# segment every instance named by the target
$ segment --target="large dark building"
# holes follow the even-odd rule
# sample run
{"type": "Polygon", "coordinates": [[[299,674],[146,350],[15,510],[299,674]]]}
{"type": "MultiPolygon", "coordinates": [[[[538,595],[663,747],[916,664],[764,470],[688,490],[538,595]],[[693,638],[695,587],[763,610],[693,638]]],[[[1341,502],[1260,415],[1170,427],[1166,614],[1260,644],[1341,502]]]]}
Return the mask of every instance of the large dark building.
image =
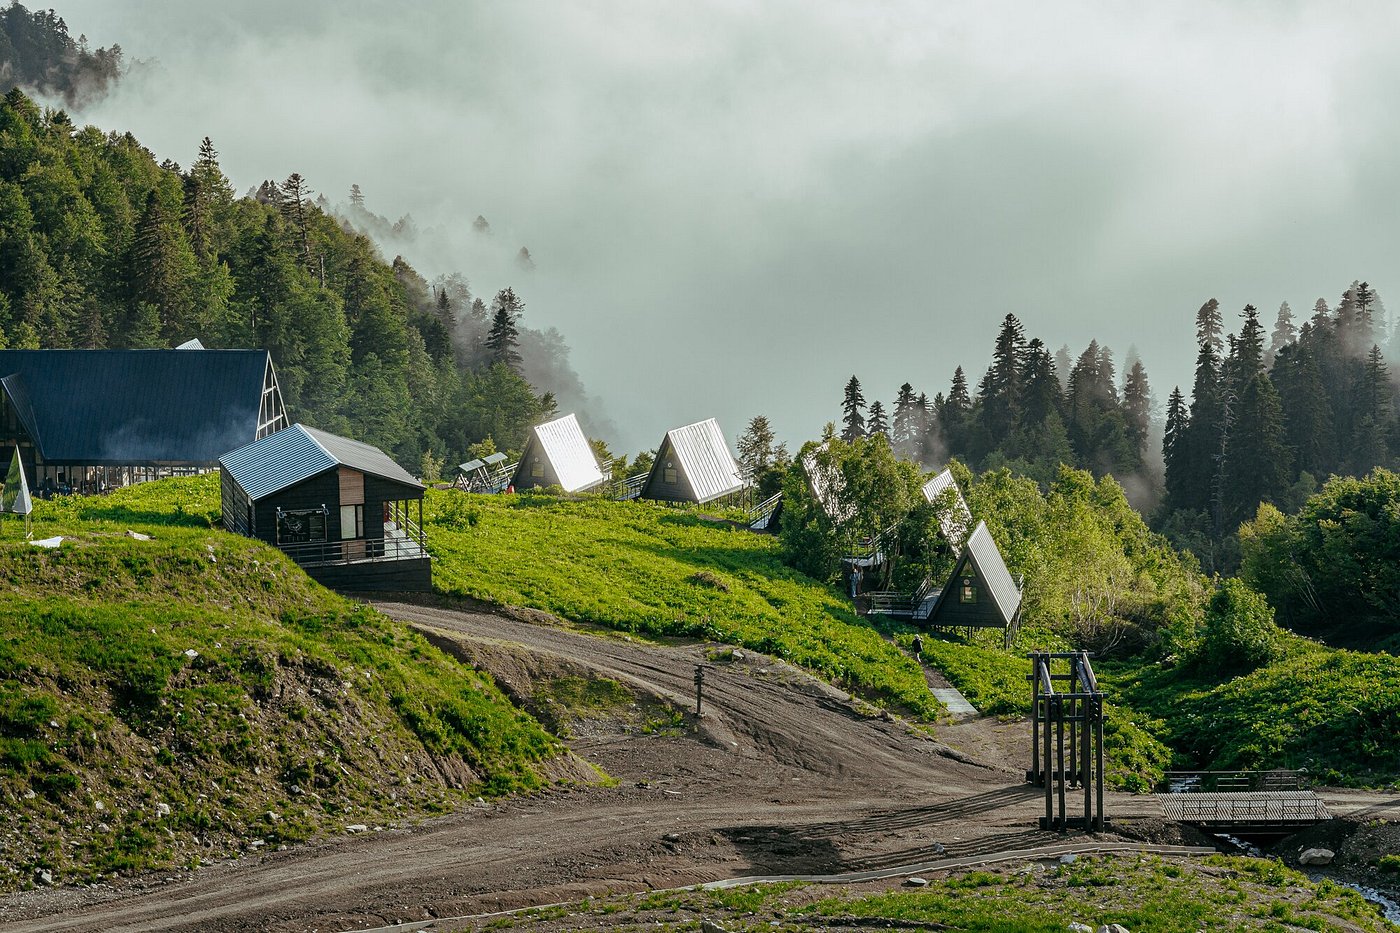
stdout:
{"type": "Polygon", "coordinates": [[[283,428],[289,423],[270,357],[265,350],[0,350],[0,462],[9,462],[16,447],[36,493],[93,492],[165,476],[202,472],[216,468],[221,454],[283,428]]]}
{"type": "Polygon", "coordinates": [[[322,584],[345,590],[430,590],[430,561],[422,528],[423,485],[376,447],[296,424],[224,455],[220,460],[222,513],[225,529],[275,544],[322,584]]]}

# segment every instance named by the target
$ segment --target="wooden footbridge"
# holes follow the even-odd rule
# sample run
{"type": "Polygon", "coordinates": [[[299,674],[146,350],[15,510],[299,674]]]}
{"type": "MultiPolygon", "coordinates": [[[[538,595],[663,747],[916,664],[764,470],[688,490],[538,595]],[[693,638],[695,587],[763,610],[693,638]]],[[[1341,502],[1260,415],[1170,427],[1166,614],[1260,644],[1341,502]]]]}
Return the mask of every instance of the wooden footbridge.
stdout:
{"type": "Polygon", "coordinates": [[[1274,770],[1270,771],[1227,771],[1171,772],[1165,777],[1166,792],[1155,795],[1166,817],[1173,821],[1196,826],[1208,831],[1244,836],[1270,836],[1285,835],[1333,818],[1324,801],[1306,786],[1306,774],[1296,771],[1274,770]]]}

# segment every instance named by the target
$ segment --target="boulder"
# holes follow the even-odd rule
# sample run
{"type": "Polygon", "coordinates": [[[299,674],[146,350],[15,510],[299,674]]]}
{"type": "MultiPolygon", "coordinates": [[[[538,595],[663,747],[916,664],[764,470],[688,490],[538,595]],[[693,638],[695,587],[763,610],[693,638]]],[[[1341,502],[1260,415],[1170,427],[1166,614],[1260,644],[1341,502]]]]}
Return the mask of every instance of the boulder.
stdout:
{"type": "Polygon", "coordinates": [[[347,833],[354,834],[363,833],[368,831],[368,828],[366,824],[350,824],[345,827],[347,833]]]}
{"type": "Polygon", "coordinates": [[[727,933],[726,927],[717,922],[707,918],[701,920],[700,929],[701,933],[727,933]]]}
{"type": "Polygon", "coordinates": [[[1117,923],[1110,923],[1112,924],[1103,925],[1098,928],[1097,933],[1131,933],[1128,929],[1122,925],[1117,923]]]}
{"type": "Polygon", "coordinates": [[[928,885],[928,881],[924,878],[915,876],[905,880],[904,885],[914,887],[922,887],[928,885]]]}
{"type": "Polygon", "coordinates": [[[53,884],[53,878],[52,874],[48,869],[42,868],[36,868],[33,875],[33,879],[35,884],[48,886],[53,884]]]}
{"type": "Polygon", "coordinates": [[[1071,933],[1094,933],[1095,927],[1075,921],[1068,925],[1067,930],[1071,933]]]}
{"type": "Polygon", "coordinates": [[[1323,848],[1311,848],[1302,852],[1299,857],[1299,864],[1304,865],[1327,865],[1331,863],[1335,857],[1335,853],[1331,850],[1323,848]]]}

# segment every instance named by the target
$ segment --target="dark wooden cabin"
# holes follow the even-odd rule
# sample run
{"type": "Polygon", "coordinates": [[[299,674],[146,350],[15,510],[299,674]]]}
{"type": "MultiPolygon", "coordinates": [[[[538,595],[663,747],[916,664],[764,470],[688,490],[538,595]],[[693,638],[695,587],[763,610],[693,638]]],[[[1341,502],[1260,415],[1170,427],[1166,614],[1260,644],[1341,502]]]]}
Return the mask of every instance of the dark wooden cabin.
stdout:
{"type": "Polygon", "coordinates": [[[35,494],[90,493],[161,477],[206,472],[217,468],[221,454],[282,429],[289,424],[271,358],[265,350],[0,350],[0,461],[8,462],[17,448],[35,494]]]}
{"type": "Polygon", "coordinates": [[[1004,630],[1008,645],[1018,626],[1022,602],[1021,588],[1008,570],[1002,556],[984,522],[979,522],[969,537],[948,581],[933,599],[933,605],[927,616],[927,625],[932,628],[995,628],[1004,630]]]}
{"type": "Polygon", "coordinates": [[[582,492],[602,485],[606,479],[574,414],[570,414],[533,428],[510,482],[517,491],[531,488],[557,486],[567,493],[582,492]]]}
{"type": "Polygon", "coordinates": [[[422,528],[423,485],[376,447],[297,424],[224,455],[220,460],[223,523],[227,530],[265,541],[280,548],[317,580],[333,588],[356,591],[387,590],[430,590],[430,561],[422,528]]]}
{"type": "Polygon", "coordinates": [[[746,484],[716,419],[707,420],[668,431],[659,447],[650,472],[639,498],[674,502],[707,503],[742,490],[746,484]]]}

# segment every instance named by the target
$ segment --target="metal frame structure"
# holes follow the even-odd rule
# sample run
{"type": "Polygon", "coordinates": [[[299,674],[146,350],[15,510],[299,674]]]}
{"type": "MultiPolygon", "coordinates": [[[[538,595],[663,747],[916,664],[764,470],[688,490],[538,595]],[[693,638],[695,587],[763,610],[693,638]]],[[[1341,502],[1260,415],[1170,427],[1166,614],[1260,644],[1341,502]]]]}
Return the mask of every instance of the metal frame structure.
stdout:
{"type": "Polygon", "coordinates": [[[1035,652],[1029,655],[1032,665],[1031,681],[1033,702],[1031,767],[1026,774],[1027,782],[1044,787],[1045,814],[1040,821],[1041,828],[1065,832],[1072,826],[1095,832],[1103,830],[1107,821],[1104,812],[1104,760],[1103,737],[1104,700],[1091,666],[1089,652],[1035,652]],[[1083,819],[1067,816],[1067,790],[1074,785],[1083,790],[1083,819]],[[1063,687],[1057,692],[1056,681],[1063,687]]]}

